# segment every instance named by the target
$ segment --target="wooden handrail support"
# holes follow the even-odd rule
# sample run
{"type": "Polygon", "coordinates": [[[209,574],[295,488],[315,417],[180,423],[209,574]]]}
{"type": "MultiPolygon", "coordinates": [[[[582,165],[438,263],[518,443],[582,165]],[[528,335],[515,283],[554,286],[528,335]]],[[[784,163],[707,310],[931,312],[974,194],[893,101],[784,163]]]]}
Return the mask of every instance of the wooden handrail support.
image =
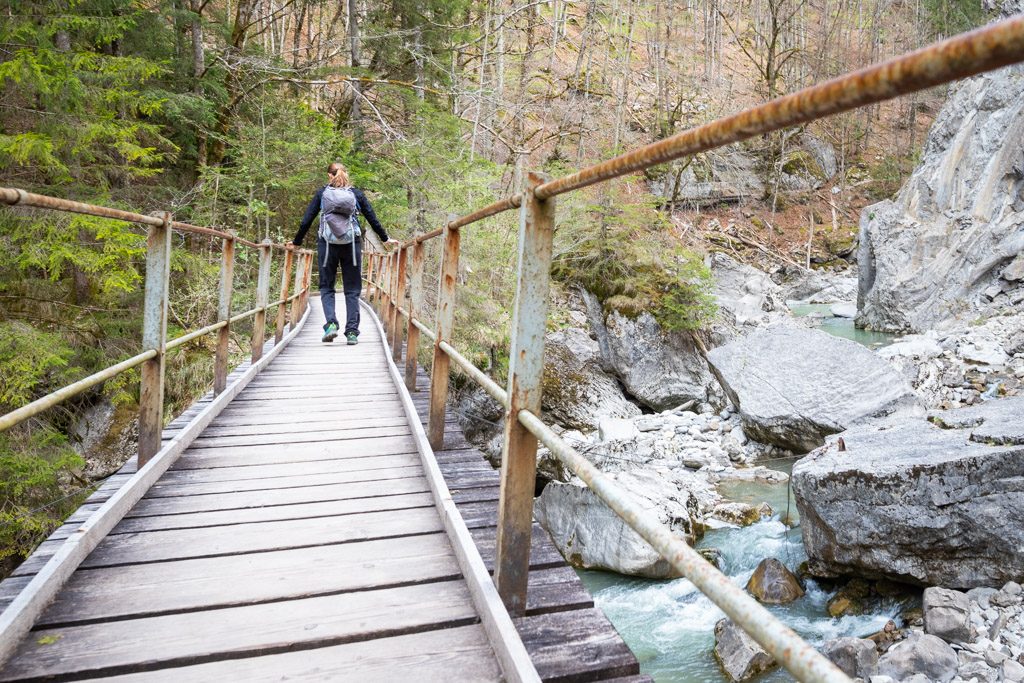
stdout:
{"type": "Polygon", "coordinates": [[[406,281],[409,249],[400,247],[396,251],[397,266],[396,271],[395,295],[396,299],[394,308],[392,324],[393,329],[392,350],[392,356],[395,362],[401,360],[402,352],[403,328],[400,311],[406,296],[406,281]]]}
{"type": "Polygon", "coordinates": [[[537,438],[523,427],[516,418],[521,409],[540,414],[542,391],[544,339],[547,316],[555,209],[554,200],[539,200],[532,191],[546,179],[539,174],[529,173],[520,212],[517,282],[514,303],[507,396],[510,403],[505,418],[498,515],[495,582],[505,605],[513,616],[522,616],[526,610],[537,444],[537,438]]]}
{"type": "Polygon", "coordinates": [[[256,308],[258,309],[253,322],[253,326],[251,346],[251,359],[253,363],[259,360],[263,352],[263,342],[265,337],[266,317],[266,308],[268,304],[272,253],[271,248],[272,244],[268,238],[260,244],[260,250],[256,298],[256,308]]]}
{"type": "Polygon", "coordinates": [[[405,375],[405,384],[409,391],[416,391],[417,366],[420,330],[414,323],[414,317],[423,309],[424,301],[423,280],[425,260],[425,244],[421,241],[416,241],[412,247],[412,251],[410,271],[410,298],[407,319],[405,375]]]}
{"type": "Polygon", "coordinates": [[[171,252],[171,224],[173,220],[170,213],[164,213],[161,225],[150,225],[147,236],[147,247],[142,346],[144,351],[155,351],[158,355],[142,364],[140,376],[138,458],[139,467],[144,466],[160,449],[162,432],[168,301],[171,252]]]}
{"type": "Polygon", "coordinates": [[[437,312],[436,316],[437,328],[431,372],[431,388],[427,435],[432,448],[439,450],[443,449],[445,415],[449,384],[449,356],[439,347],[442,341],[451,341],[454,324],[457,276],[460,248],[460,228],[453,227],[450,219],[443,230],[443,242],[438,289],[437,312]]]}
{"type": "Polygon", "coordinates": [[[218,320],[226,323],[224,327],[219,330],[215,356],[214,384],[213,391],[215,396],[220,394],[226,388],[228,372],[230,331],[231,305],[233,290],[233,281],[235,242],[234,238],[227,238],[222,241],[222,254],[218,295],[218,320]]]}
{"type": "MultiPolygon", "coordinates": [[[[282,275],[279,300],[284,301],[288,299],[290,281],[292,273],[294,254],[293,250],[289,249],[285,251],[285,261],[282,270],[282,275]]],[[[278,306],[275,330],[275,344],[279,343],[282,339],[287,318],[287,311],[285,306],[282,304],[278,306]]]]}

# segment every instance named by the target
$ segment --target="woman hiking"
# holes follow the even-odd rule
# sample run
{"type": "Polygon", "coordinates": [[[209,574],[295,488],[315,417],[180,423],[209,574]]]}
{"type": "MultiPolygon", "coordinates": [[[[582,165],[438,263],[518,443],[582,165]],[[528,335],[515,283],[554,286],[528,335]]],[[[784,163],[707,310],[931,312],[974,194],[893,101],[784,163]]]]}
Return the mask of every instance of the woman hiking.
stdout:
{"type": "Polygon", "coordinates": [[[360,314],[358,300],[361,293],[361,279],[362,233],[357,215],[362,214],[385,244],[398,244],[398,240],[390,239],[377,218],[365,194],[359,189],[351,186],[348,172],[342,164],[335,162],[328,167],[328,184],[318,190],[311,199],[293,243],[298,248],[318,213],[320,217],[317,239],[319,278],[319,289],[325,318],[323,342],[331,342],[337,337],[340,326],[336,314],[334,290],[339,264],[342,272],[342,282],[346,308],[346,319],[344,334],[349,345],[358,344],[360,314]]]}

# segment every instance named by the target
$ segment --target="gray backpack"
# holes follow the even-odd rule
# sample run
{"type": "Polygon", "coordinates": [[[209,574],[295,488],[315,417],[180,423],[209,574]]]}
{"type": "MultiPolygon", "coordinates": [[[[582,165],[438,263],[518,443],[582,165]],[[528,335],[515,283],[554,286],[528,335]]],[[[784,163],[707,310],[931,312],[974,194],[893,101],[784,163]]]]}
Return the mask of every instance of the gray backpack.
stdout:
{"type": "MultiPolygon", "coordinates": [[[[358,211],[358,203],[352,187],[339,188],[327,185],[324,190],[321,198],[319,236],[329,245],[335,244],[340,245],[353,244],[353,264],[356,264],[355,249],[355,241],[361,234],[356,216],[358,211]]],[[[327,253],[329,249],[325,253],[325,268],[327,253]]]]}

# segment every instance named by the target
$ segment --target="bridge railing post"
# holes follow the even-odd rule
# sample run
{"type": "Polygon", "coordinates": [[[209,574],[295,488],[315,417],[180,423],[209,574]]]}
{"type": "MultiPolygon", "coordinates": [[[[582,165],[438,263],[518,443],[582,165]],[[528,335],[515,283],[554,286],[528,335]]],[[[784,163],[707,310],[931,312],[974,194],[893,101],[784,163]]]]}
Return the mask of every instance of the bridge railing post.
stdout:
{"type": "Polygon", "coordinates": [[[396,251],[396,277],[395,292],[396,300],[393,313],[393,324],[392,357],[397,362],[401,359],[403,334],[402,318],[399,309],[405,302],[408,253],[408,248],[400,247],[396,251]]]}
{"type": "Polygon", "coordinates": [[[536,463],[537,439],[519,422],[518,415],[524,409],[538,416],[541,411],[544,339],[547,315],[555,206],[553,199],[541,200],[534,195],[534,188],[547,180],[542,174],[530,173],[523,194],[520,216],[517,281],[512,326],[508,388],[509,407],[505,421],[499,500],[495,573],[496,587],[511,615],[519,616],[525,613],[527,590],[536,463]]]}
{"type": "Polygon", "coordinates": [[[265,336],[266,310],[269,298],[270,271],[272,254],[271,247],[272,243],[268,238],[259,244],[259,264],[256,297],[256,306],[258,310],[254,317],[251,348],[251,362],[256,363],[262,356],[265,336]]]}
{"type": "Polygon", "coordinates": [[[379,304],[379,312],[386,338],[390,339],[388,328],[389,323],[390,301],[390,293],[388,285],[390,281],[390,267],[391,263],[390,254],[383,254],[381,257],[381,274],[380,278],[381,292],[381,296],[379,304]]]}
{"type": "Polygon", "coordinates": [[[287,304],[286,300],[289,295],[289,290],[294,258],[294,251],[291,249],[286,249],[285,254],[285,261],[283,266],[279,301],[282,302],[278,304],[275,331],[275,345],[279,344],[283,337],[285,325],[287,317],[287,304]]]}
{"type": "Polygon", "coordinates": [[[413,324],[413,318],[420,313],[423,307],[423,280],[425,257],[425,244],[421,241],[415,241],[412,247],[410,282],[410,300],[408,306],[406,357],[405,364],[405,383],[409,391],[416,392],[417,359],[420,330],[413,324]]]}
{"type": "Polygon", "coordinates": [[[142,345],[144,351],[155,350],[158,355],[142,364],[141,369],[139,411],[138,468],[142,468],[160,449],[162,436],[168,300],[170,272],[172,223],[171,213],[164,213],[162,225],[150,226],[147,237],[147,246],[142,345]]]}
{"type": "Polygon", "coordinates": [[[387,286],[389,303],[385,316],[387,320],[386,329],[387,335],[387,339],[389,346],[393,346],[396,332],[395,320],[397,316],[396,310],[399,303],[397,299],[398,261],[400,249],[395,249],[389,256],[389,265],[387,286]]]}
{"type": "Polygon", "coordinates": [[[215,358],[214,387],[213,391],[215,396],[223,392],[226,387],[228,371],[231,306],[233,287],[233,277],[235,246],[235,239],[227,238],[222,241],[222,255],[218,299],[218,322],[225,322],[224,328],[219,329],[215,358]]]}
{"type": "Polygon", "coordinates": [[[438,298],[436,320],[437,326],[431,373],[430,405],[427,434],[429,443],[434,450],[443,450],[445,415],[449,384],[450,358],[440,345],[442,341],[450,343],[453,334],[457,278],[461,236],[458,228],[452,228],[451,224],[456,217],[454,214],[449,216],[443,231],[443,242],[438,289],[438,298]]]}
{"type": "Polygon", "coordinates": [[[305,271],[306,255],[300,255],[294,264],[294,280],[293,287],[295,295],[299,295],[291,301],[289,315],[290,321],[289,330],[294,329],[298,321],[301,316],[302,302],[303,295],[301,293],[304,283],[303,278],[305,271]]]}
{"type": "Polygon", "coordinates": [[[366,278],[367,282],[366,295],[366,301],[372,305],[376,288],[375,282],[376,252],[367,252],[366,255],[367,266],[366,270],[367,274],[366,278]]]}
{"type": "Polygon", "coordinates": [[[311,282],[314,259],[317,255],[316,252],[306,254],[305,259],[303,273],[304,293],[301,299],[302,303],[299,312],[299,317],[305,314],[307,309],[310,295],[311,282]]]}

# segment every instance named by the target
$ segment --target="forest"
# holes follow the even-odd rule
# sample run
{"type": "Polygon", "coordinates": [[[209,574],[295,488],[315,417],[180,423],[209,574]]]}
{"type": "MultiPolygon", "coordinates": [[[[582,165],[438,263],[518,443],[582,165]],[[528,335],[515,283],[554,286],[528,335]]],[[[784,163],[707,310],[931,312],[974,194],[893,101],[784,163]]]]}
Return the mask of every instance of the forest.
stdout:
{"type": "MultiPolygon", "coordinates": [[[[389,231],[401,239],[439,226],[450,212],[465,212],[518,189],[527,170],[556,175],[982,24],[992,16],[977,0],[391,0],[4,0],[0,22],[0,186],[144,212],[171,211],[177,220],[234,231],[246,239],[289,242],[330,161],[343,161],[389,231]]],[[[736,241],[756,244],[777,263],[829,263],[842,250],[861,207],[895,192],[918,158],[929,123],[946,96],[938,88],[757,140],[743,148],[744,182],[720,181],[721,193],[700,201],[682,191],[685,181],[736,177],[737,156],[712,152],[564,199],[559,207],[555,275],[559,292],[582,284],[618,311],[651,311],[665,327],[699,333],[715,316],[704,252],[736,241]],[[809,137],[832,150],[837,169],[826,174],[795,140],[809,137]],[[822,182],[793,185],[791,177],[818,177],[822,182]]],[[[137,352],[141,331],[145,236],[139,227],[91,217],[7,208],[0,210],[0,408],[4,413],[137,352]]],[[[129,373],[0,435],[0,568],[10,570],[132,452],[139,376],[129,373]]],[[[515,243],[514,219],[494,218],[475,228],[467,241],[456,337],[480,365],[499,378],[507,364],[507,323],[515,243]]],[[[204,239],[175,237],[169,325],[179,334],[214,321],[219,253],[204,239]]],[[[212,340],[196,340],[168,359],[167,420],[208,389],[213,378],[212,340]]],[[[255,278],[255,257],[240,252],[236,305],[240,310],[255,278]]],[[[239,327],[232,353],[241,360],[246,330],[239,327]]]]}

